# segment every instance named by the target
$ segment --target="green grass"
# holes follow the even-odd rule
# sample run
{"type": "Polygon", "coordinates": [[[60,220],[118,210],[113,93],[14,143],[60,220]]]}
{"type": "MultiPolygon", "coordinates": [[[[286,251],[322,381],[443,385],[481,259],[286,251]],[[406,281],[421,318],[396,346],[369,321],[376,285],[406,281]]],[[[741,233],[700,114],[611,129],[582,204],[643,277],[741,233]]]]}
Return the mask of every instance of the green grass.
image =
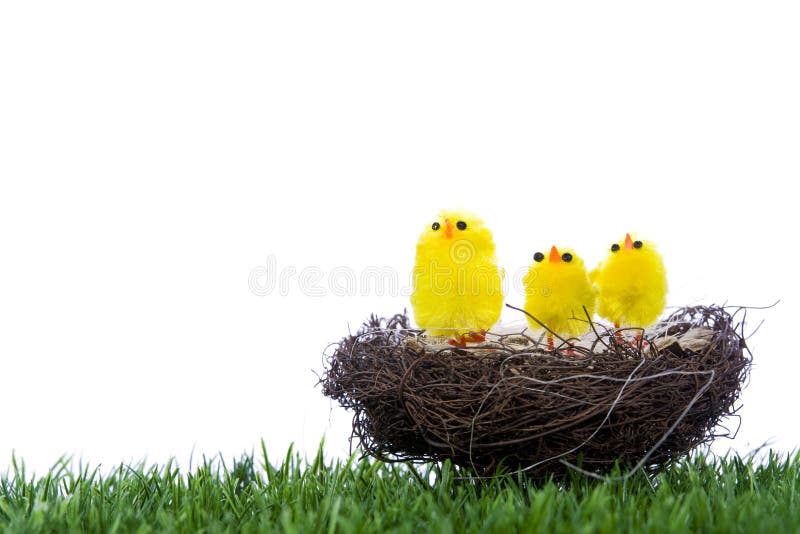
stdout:
{"type": "Polygon", "coordinates": [[[17,532],[219,532],[230,531],[253,532],[503,532],[515,530],[554,532],[800,532],[800,454],[782,457],[773,454],[759,465],[736,457],[709,460],[702,457],[678,464],[650,480],[643,473],[623,482],[603,482],[577,475],[564,484],[549,482],[531,483],[519,477],[505,476],[483,483],[462,479],[450,465],[418,468],[416,476],[406,466],[367,461],[325,462],[322,452],[309,462],[301,461],[291,450],[278,466],[270,463],[262,444],[261,457],[245,456],[237,462],[208,461],[184,474],[173,464],[149,467],[121,465],[109,473],[80,466],[73,471],[64,459],[43,477],[27,477],[24,465],[13,458],[7,473],[0,480],[0,531],[17,532]]]}

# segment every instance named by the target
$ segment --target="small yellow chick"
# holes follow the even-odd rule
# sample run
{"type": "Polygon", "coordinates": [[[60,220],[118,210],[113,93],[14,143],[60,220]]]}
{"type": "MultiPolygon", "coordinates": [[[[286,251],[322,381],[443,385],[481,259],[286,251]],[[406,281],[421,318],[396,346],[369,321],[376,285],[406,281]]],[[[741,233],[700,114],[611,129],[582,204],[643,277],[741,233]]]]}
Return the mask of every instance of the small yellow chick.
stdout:
{"type": "MultiPolygon", "coordinates": [[[[577,337],[588,331],[590,325],[583,309],[585,306],[590,318],[594,313],[596,298],[596,292],[589,279],[583,260],[573,251],[566,249],[562,253],[553,245],[547,259],[541,251],[534,254],[534,259],[524,279],[526,298],[524,309],[545,325],[556,334],[563,337],[577,337]]],[[[529,327],[536,332],[544,328],[528,316],[529,327]]],[[[553,336],[548,332],[548,347],[553,350],[553,336]]]]}
{"type": "Polygon", "coordinates": [[[499,320],[503,302],[502,275],[495,258],[495,246],[491,232],[479,217],[465,211],[442,211],[422,233],[417,243],[411,302],[417,324],[433,336],[449,336],[451,345],[463,347],[468,342],[485,341],[485,332],[499,320]]]}
{"type": "Polygon", "coordinates": [[[666,272],[662,258],[653,243],[647,241],[633,240],[629,234],[625,235],[624,243],[613,243],[606,258],[590,274],[591,279],[597,286],[599,291],[598,306],[598,315],[614,323],[616,328],[625,327],[643,328],[655,322],[664,309],[666,303],[667,283],[666,272]]]}

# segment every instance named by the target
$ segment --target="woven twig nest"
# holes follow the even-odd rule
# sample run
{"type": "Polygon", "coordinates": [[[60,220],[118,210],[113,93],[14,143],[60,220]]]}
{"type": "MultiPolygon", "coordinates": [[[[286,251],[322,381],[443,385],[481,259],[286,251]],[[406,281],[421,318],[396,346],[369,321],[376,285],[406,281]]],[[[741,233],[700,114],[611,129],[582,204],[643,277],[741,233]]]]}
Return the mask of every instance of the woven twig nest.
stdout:
{"type": "Polygon", "coordinates": [[[326,357],[326,369],[321,381],[323,393],[354,413],[352,436],[368,454],[384,461],[440,461],[448,458],[456,465],[472,468],[482,475],[492,475],[500,465],[536,476],[561,474],[578,465],[589,473],[607,473],[616,461],[633,468],[655,469],[716,437],[720,419],[736,414],[738,397],[752,362],[744,340],[743,323],[721,306],[682,308],[644,334],[644,342],[637,343],[633,332],[624,332],[624,337],[595,323],[591,334],[571,344],[564,342],[552,352],[534,338],[521,334],[488,334],[486,343],[457,349],[410,327],[406,314],[384,319],[373,317],[355,335],[346,336],[326,357]]]}

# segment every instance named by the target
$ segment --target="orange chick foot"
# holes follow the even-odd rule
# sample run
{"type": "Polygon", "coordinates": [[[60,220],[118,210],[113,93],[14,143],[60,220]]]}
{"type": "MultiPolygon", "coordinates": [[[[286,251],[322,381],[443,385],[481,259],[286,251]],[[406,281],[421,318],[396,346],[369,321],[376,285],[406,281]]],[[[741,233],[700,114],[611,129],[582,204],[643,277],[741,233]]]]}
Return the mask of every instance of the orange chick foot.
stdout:
{"type": "Polygon", "coordinates": [[[462,339],[468,342],[475,343],[480,343],[486,341],[486,330],[482,330],[479,332],[471,332],[462,336],[462,339]]]}
{"type": "Polygon", "coordinates": [[[479,332],[470,332],[465,334],[461,334],[452,338],[448,339],[448,343],[453,346],[457,347],[462,348],[466,347],[467,343],[480,343],[485,341],[486,337],[486,330],[482,330],[479,332]]]}
{"type": "Polygon", "coordinates": [[[577,359],[583,359],[584,357],[583,355],[579,353],[574,351],[572,348],[568,348],[565,352],[569,356],[573,357],[577,359]]]}
{"type": "Polygon", "coordinates": [[[460,348],[465,348],[466,346],[466,341],[464,335],[461,335],[456,338],[451,338],[446,342],[452,346],[460,348]]]}

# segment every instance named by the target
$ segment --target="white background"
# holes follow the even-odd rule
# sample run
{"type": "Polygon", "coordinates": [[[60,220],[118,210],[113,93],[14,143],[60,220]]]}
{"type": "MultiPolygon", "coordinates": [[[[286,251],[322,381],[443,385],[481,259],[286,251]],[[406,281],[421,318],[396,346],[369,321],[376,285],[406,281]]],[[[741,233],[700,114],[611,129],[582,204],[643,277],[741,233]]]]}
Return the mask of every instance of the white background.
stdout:
{"type": "MultiPolygon", "coordinates": [[[[291,442],[311,455],[325,434],[329,456],[347,455],[350,415],[330,403],[315,385],[325,347],[359,325],[371,313],[394,314],[408,305],[407,294],[358,284],[353,295],[331,295],[329,274],[347,268],[358,277],[371,267],[392,268],[406,290],[417,236],[441,207],[464,206],[479,213],[494,232],[501,264],[512,274],[526,267],[533,252],[558,244],[572,245],[593,265],[628,230],[658,242],[670,273],[670,306],[716,303],[761,306],[782,299],[772,310],[751,313],[748,331],[765,321],[750,342],[755,361],[738,440],[717,443],[745,454],[767,441],[787,452],[800,444],[797,416],[797,212],[794,185],[800,175],[800,15],[796,2],[692,2],[679,2],[436,3],[432,2],[134,2],[3,2],[0,14],[0,472],[9,464],[12,450],[40,471],[65,452],[95,464],[177,457],[184,465],[190,453],[236,455],[265,441],[272,456],[282,456],[291,442]],[[267,295],[255,295],[248,281],[273,261],[278,273],[321,272],[311,288],[296,275],[267,295]]],[[[507,302],[521,305],[523,297],[512,290],[507,302]]]]}

